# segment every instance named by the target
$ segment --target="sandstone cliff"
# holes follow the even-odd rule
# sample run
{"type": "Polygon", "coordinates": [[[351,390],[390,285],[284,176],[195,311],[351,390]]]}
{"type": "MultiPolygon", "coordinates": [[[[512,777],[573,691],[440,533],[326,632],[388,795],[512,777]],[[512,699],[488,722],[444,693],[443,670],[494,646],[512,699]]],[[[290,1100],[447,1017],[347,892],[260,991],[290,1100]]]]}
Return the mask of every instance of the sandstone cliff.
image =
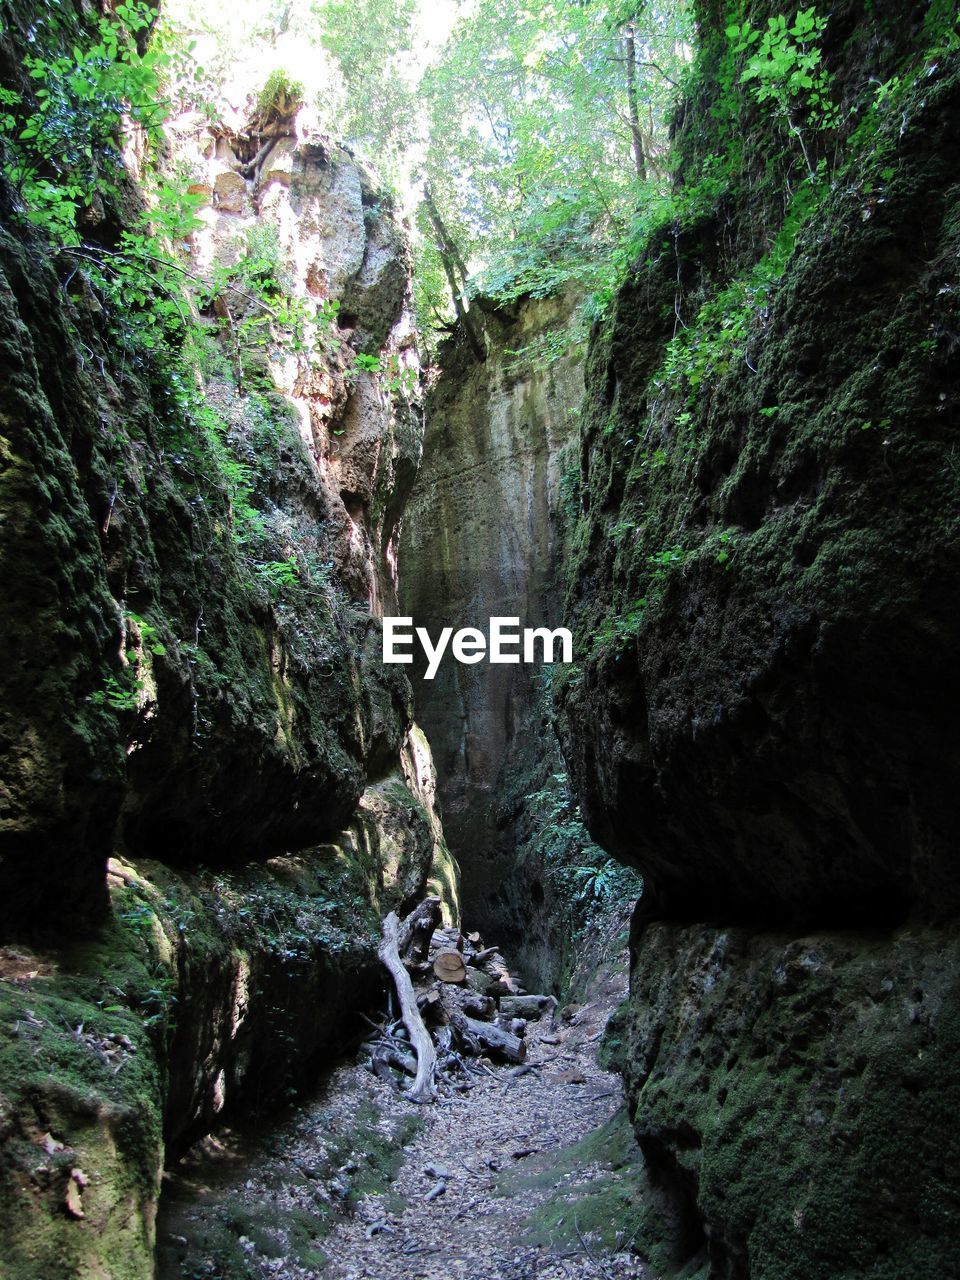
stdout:
{"type": "MultiPolygon", "coordinates": [[[[484,335],[486,359],[478,363],[468,345],[448,343],[441,355],[439,379],[427,398],[424,461],[411,498],[402,559],[401,609],[435,638],[443,626],[486,628],[491,616],[518,617],[521,627],[559,626],[564,540],[564,473],[574,465],[577,414],[582,396],[582,348],[573,342],[559,361],[542,357],[543,336],[574,331],[569,301],[527,299],[509,308],[475,307],[473,314],[484,335]]],[[[544,870],[534,859],[521,867],[517,851],[531,833],[530,797],[560,765],[549,720],[549,668],[521,665],[463,665],[448,657],[430,682],[423,679],[422,663],[412,668],[417,710],[435,751],[446,834],[462,868],[464,900],[472,921],[492,937],[518,944],[544,942],[550,934],[559,953],[563,945],[546,898],[544,870]]]]}

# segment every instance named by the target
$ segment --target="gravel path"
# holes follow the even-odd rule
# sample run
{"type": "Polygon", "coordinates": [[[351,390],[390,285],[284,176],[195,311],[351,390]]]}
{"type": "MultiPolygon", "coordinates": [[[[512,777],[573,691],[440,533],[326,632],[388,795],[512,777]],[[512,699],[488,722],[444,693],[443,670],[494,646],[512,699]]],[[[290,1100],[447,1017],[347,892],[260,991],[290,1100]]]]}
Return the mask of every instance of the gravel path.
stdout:
{"type": "Polygon", "coordinates": [[[534,1280],[653,1280],[629,1251],[631,1215],[637,1212],[636,1159],[623,1115],[621,1080],[598,1066],[596,1055],[603,1026],[619,995],[622,972],[588,1004],[528,1027],[527,1072],[504,1067],[478,1079],[471,1091],[417,1108],[356,1063],[335,1070],[318,1095],[262,1136],[226,1132],[208,1141],[179,1169],[164,1197],[159,1225],[160,1280],[534,1280]],[[619,1141],[620,1161],[609,1157],[619,1141]]]}
{"type": "Polygon", "coordinates": [[[608,1122],[623,1104],[619,1078],[601,1070],[596,1061],[598,1029],[589,1007],[556,1031],[532,1026],[528,1032],[528,1063],[543,1065],[517,1078],[505,1072],[484,1079],[467,1095],[433,1111],[423,1132],[411,1142],[393,1191],[403,1203],[397,1212],[385,1212],[379,1197],[370,1197],[324,1242],[331,1280],[513,1280],[547,1280],[586,1276],[640,1277],[645,1273],[629,1255],[601,1256],[601,1248],[576,1221],[577,1203],[583,1192],[604,1175],[597,1163],[566,1170],[564,1157],[569,1148],[608,1122]],[[574,1243],[530,1243],[524,1228],[531,1217],[561,1200],[569,1203],[567,1223],[574,1226],[574,1243]]]}

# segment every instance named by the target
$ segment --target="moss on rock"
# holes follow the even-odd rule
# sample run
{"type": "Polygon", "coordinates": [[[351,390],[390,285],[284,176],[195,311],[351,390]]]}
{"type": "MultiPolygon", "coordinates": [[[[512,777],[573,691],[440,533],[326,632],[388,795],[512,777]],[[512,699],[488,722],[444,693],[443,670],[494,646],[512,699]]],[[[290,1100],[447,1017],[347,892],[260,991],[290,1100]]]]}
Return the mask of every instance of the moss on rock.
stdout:
{"type": "Polygon", "coordinates": [[[153,1231],[162,1165],[223,1119],[286,1102],[315,1071],[318,1058],[331,1055],[357,1031],[357,1012],[376,999],[382,982],[376,953],[381,915],[422,898],[440,858],[432,818],[400,774],[368,791],[352,824],[329,844],[232,868],[177,871],[151,860],[110,861],[110,917],[88,941],[40,953],[12,947],[0,952],[0,1093],[0,1250],[15,1280],[63,1280],[88,1273],[123,1280],[152,1276],[153,1231]],[[71,1212],[68,1192],[83,1214],[71,1212]]]}
{"type": "MultiPolygon", "coordinates": [[[[417,398],[360,391],[337,341],[319,332],[314,349],[270,360],[261,330],[197,297],[181,308],[168,285],[124,292],[113,277],[144,204],[127,170],[109,189],[105,217],[84,227],[83,255],[57,250],[23,214],[22,201],[0,174],[0,359],[8,376],[0,412],[0,531],[5,600],[0,608],[0,940],[15,939],[21,949],[0,953],[0,1253],[14,1280],[139,1280],[150,1276],[160,1167],[222,1118],[285,1101],[354,1030],[353,1015],[380,994],[376,949],[381,915],[412,903],[438,874],[454,914],[456,881],[435,812],[429,752],[408,747],[413,698],[403,671],[381,665],[377,613],[395,590],[395,537],[421,448],[417,398]]],[[[283,85],[250,130],[274,128],[271,163],[254,211],[247,182],[231,170],[235,208],[214,210],[195,254],[236,284],[238,219],[297,298],[324,293],[323,330],[342,301],[395,356],[403,341],[410,250],[398,224],[349,155],[275,134],[295,95],[283,85]],[[280,240],[277,224],[311,241],[280,240]]],[[[29,102],[22,50],[77,59],[99,32],[96,5],[53,15],[54,6],[18,0],[0,31],[0,83],[29,102]]],[[[212,153],[193,168],[197,178],[221,163],[212,153]]],[[[3,169],[20,135],[6,131],[3,169]]],[[[270,329],[270,357],[284,336],[270,329]]]]}
{"type": "Polygon", "coordinates": [[[667,1236],[643,1232],[642,1249],[652,1258],[666,1247],[676,1267],[700,1259],[712,1276],[756,1274],[774,1280],[915,1276],[920,1280],[950,1274],[960,1262],[960,1222],[947,1189],[960,1177],[960,1133],[955,1123],[954,1076],[950,1066],[958,1048],[958,941],[955,930],[904,929],[895,937],[816,933],[799,938],[695,926],[649,924],[637,940],[632,997],[611,1023],[607,1039],[617,1040],[616,1059],[626,1075],[632,1115],[652,1187],[667,1208],[667,1236]]]}
{"type": "Polygon", "coordinates": [[[816,139],[821,176],[807,179],[780,121],[744,92],[725,27],[734,18],[762,24],[777,5],[699,6],[703,45],[676,128],[681,161],[673,217],[654,228],[590,351],[582,439],[581,502],[568,603],[579,666],[556,686],[565,755],[593,836],[644,873],[645,890],[634,921],[632,996],[611,1027],[609,1052],[627,1076],[634,1122],[662,1214],[640,1232],[653,1266],[736,1280],[858,1280],[949,1275],[958,1268],[956,1052],[957,945],[952,924],[960,904],[955,846],[960,820],[956,741],[960,475],[952,463],[957,405],[957,104],[960,87],[956,52],[933,46],[927,5],[833,5],[821,49],[841,113],[840,128],[816,139]],[[870,77],[888,86],[878,104],[870,77]]]}

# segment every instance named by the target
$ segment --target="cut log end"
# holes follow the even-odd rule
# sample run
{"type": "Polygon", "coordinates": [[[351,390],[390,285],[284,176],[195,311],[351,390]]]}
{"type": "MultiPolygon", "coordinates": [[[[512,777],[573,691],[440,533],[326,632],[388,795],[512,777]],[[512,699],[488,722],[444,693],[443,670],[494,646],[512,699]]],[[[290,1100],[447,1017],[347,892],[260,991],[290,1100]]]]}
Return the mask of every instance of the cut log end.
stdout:
{"type": "Polygon", "coordinates": [[[466,970],[461,954],[455,950],[442,950],[437,955],[434,961],[433,968],[435,974],[443,983],[462,983],[466,978],[466,970]]]}

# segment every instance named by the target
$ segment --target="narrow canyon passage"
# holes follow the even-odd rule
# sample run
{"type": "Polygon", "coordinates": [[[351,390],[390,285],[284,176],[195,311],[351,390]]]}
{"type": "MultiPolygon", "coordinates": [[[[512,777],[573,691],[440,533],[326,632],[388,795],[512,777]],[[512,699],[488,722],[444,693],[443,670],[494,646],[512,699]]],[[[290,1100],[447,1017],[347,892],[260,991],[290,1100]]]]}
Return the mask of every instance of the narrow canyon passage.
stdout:
{"type": "Polygon", "coordinates": [[[820,7],[745,0],[2,0],[0,62],[0,1280],[946,1280],[960,1276],[960,56],[959,0],[834,0],[820,7]],[[496,659],[485,641],[500,626],[563,641],[496,659]],[[389,645],[393,628],[449,643],[432,664],[389,645]]]}
{"type": "Polygon", "coordinates": [[[488,1062],[463,1093],[447,1089],[437,1103],[419,1107],[373,1074],[363,1059],[341,1065],[285,1118],[253,1128],[228,1128],[199,1143],[167,1177],[158,1220],[158,1280],[204,1280],[234,1274],[265,1280],[556,1280],[602,1276],[626,1280],[652,1276],[629,1249],[644,1207],[637,1186],[638,1156],[625,1110],[621,1077],[596,1062],[604,1025],[626,991],[625,919],[612,923],[601,960],[573,979],[581,999],[559,1010],[552,1006],[526,1029],[526,1057],[520,1068],[488,1062]]]}

